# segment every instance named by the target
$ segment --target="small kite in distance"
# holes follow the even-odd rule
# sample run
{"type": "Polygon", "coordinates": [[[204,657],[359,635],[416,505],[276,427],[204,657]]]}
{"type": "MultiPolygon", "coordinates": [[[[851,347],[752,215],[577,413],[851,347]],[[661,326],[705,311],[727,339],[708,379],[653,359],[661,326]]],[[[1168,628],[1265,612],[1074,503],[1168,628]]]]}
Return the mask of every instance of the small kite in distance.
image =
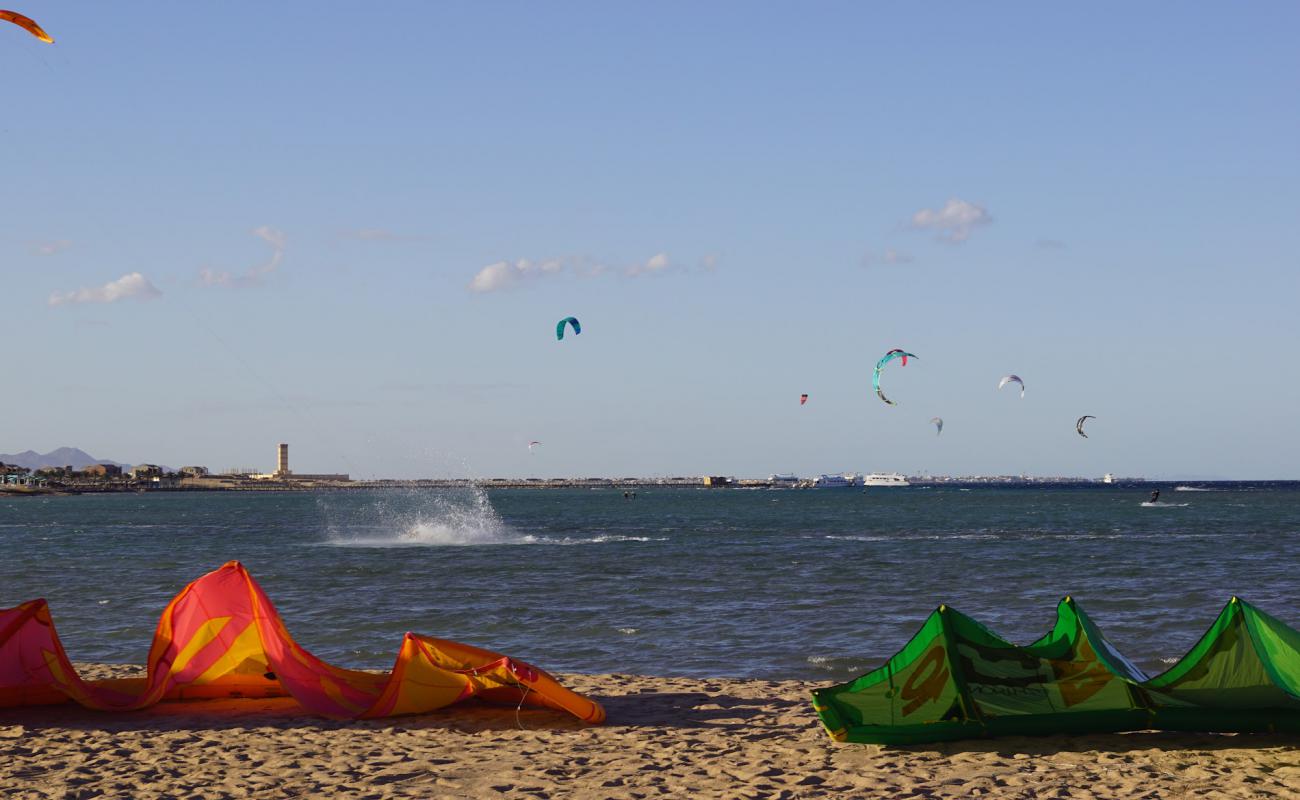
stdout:
{"type": "Polygon", "coordinates": [[[574,334],[577,335],[581,333],[581,325],[576,317],[570,316],[558,321],[556,328],[556,336],[557,340],[563,340],[565,333],[565,328],[566,324],[571,325],[574,334]]]}
{"type": "Polygon", "coordinates": [[[937,427],[936,434],[937,436],[941,434],[943,429],[944,423],[943,419],[939,417],[934,417],[929,421],[937,427]]]}
{"type": "Polygon", "coordinates": [[[4,10],[0,10],[0,20],[7,21],[22,28],[35,37],[40,40],[47,43],[53,43],[54,41],[35,21],[30,18],[16,12],[4,10]]]}
{"type": "Polygon", "coordinates": [[[808,400],[809,396],[806,392],[800,395],[800,406],[805,405],[808,400]]]}
{"type": "Polygon", "coordinates": [[[1083,429],[1084,422],[1089,419],[1094,419],[1097,417],[1090,415],[1084,415],[1079,418],[1076,423],[1076,432],[1081,436],[1085,438],[1089,438],[1083,429]]]}
{"type": "Polygon", "coordinates": [[[1024,381],[1017,375],[1012,374],[1005,376],[999,381],[998,388],[1000,390],[1006,385],[1013,382],[1019,384],[1021,387],[1021,398],[1024,398],[1025,388],[1024,381]]]}
{"type": "Polygon", "coordinates": [[[537,445],[543,444],[539,441],[531,441],[528,443],[528,447],[530,454],[537,445]]]}

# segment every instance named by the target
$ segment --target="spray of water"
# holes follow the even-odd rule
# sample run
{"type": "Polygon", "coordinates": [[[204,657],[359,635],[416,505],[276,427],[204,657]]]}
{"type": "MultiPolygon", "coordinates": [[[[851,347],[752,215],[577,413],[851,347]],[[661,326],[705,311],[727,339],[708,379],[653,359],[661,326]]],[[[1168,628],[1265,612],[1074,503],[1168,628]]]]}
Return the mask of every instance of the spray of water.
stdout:
{"type": "Polygon", "coordinates": [[[327,522],[328,543],[335,546],[381,547],[458,546],[524,544],[535,541],[534,537],[516,532],[503,522],[493,507],[485,491],[476,486],[467,489],[432,492],[414,490],[410,492],[386,493],[358,505],[342,509],[334,500],[320,500],[327,522]]]}

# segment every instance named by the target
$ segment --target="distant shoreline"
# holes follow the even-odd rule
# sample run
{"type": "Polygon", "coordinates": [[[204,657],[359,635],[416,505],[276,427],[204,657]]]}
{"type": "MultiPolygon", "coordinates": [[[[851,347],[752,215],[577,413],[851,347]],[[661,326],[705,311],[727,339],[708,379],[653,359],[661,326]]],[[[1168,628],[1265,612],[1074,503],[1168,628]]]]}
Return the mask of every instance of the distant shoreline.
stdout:
{"type": "Polygon", "coordinates": [[[768,491],[812,491],[818,493],[888,493],[920,488],[960,487],[965,488],[1054,488],[1108,486],[1118,489],[1135,489],[1156,486],[1195,484],[1209,486],[1225,486],[1237,484],[1300,484],[1300,480],[1277,479],[1263,480],[1160,480],[1126,479],[1107,484],[1097,479],[1077,478],[908,478],[908,487],[855,487],[839,489],[779,486],[763,480],[748,480],[725,486],[706,486],[697,479],[663,479],[641,478],[607,479],[529,479],[507,478],[473,479],[420,479],[406,480],[384,479],[340,482],[292,481],[248,481],[228,482],[216,480],[182,481],[174,485],[158,486],[119,484],[43,487],[0,486],[0,497],[47,497],[106,494],[150,494],[188,492],[323,492],[373,490],[448,489],[582,489],[628,491],[642,491],[648,489],[704,489],[728,492],[763,490],[768,491]]]}

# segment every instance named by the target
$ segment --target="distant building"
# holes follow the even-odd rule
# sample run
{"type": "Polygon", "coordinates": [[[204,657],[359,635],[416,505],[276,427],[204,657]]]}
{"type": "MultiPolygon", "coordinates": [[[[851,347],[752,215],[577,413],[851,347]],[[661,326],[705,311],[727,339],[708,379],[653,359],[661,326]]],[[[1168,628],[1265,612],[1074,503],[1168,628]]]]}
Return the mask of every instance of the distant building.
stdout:
{"type": "Polygon", "coordinates": [[[162,468],[156,465],[146,464],[142,464],[134,467],[130,473],[130,477],[135,480],[159,478],[164,474],[162,468]]]}
{"type": "Polygon", "coordinates": [[[726,487],[732,485],[735,481],[734,477],[720,476],[705,476],[703,479],[704,486],[713,488],[726,487]]]}
{"type": "Polygon", "coordinates": [[[112,477],[118,477],[122,475],[122,470],[120,466],[111,464],[93,464],[82,470],[83,474],[89,477],[101,477],[105,478],[112,477]]]}
{"type": "Polygon", "coordinates": [[[277,446],[277,466],[276,471],[269,473],[255,473],[248,476],[253,480],[270,480],[300,482],[349,482],[351,477],[347,474],[295,474],[289,468],[288,452],[289,444],[280,442],[277,446]]]}
{"type": "Polygon", "coordinates": [[[184,466],[179,471],[182,476],[193,478],[200,478],[208,476],[209,472],[208,468],[201,466],[184,466]]]}

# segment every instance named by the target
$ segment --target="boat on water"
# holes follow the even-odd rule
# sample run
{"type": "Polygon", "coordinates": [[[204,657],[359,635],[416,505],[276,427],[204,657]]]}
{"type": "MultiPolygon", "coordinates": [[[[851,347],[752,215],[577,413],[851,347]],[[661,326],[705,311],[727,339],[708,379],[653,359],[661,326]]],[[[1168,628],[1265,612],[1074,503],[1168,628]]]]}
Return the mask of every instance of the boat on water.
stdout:
{"type": "Polygon", "coordinates": [[[1102,477],[1101,482],[1104,484],[1113,484],[1115,481],[1115,476],[1111,473],[1107,473],[1102,477]]]}
{"type": "Polygon", "coordinates": [[[853,488],[863,486],[863,477],[855,473],[846,473],[838,475],[822,474],[812,482],[812,488],[853,488]]]}
{"type": "Polygon", "coordinates": [[[867,487],[905,487],[910,485],[904,475],[897,473],[882,473],[876,472],[866,476],[863,481],[863,485],[867,487]]]}

